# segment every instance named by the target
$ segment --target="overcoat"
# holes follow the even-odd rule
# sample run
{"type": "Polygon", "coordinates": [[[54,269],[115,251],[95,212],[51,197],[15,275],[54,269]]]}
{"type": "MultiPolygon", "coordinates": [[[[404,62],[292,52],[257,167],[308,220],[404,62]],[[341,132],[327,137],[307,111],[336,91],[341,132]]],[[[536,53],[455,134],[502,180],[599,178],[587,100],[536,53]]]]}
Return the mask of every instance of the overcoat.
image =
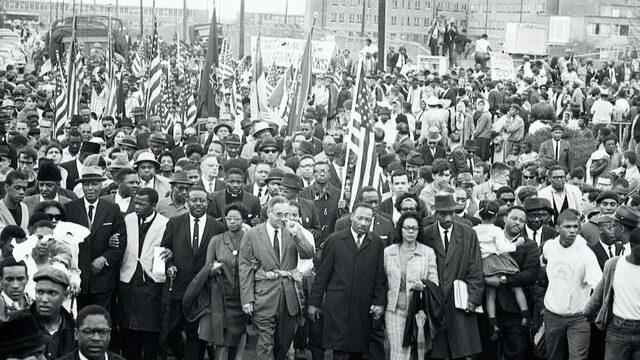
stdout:
{"type": "Polygon", "coordinates": [[[443,310],[445,314],[446,330],[439,332],[434,340],[433,351],[431,355],[434,358],[460,358],[476,354],[482,351],[477,319],[475,313],[467,313],[463,310],[455,309],[453,285],[454,280],[461,280],[466,282],[468,288],[469,302],[479,305],[483,305],[484,279],[479,244],[475,231],[468,226],[455,221],[451,232],[448,251],[445,252],[444,245],[436,222],[426,227],[424,233],[424,243],[434,249],[436,255],[439,283],[443,296],[443,310]]]}
{"type": "Polygon", "coordinates": [[[373,320],[370,310],[371,305],[384,306],[386,299],[386,277],[384,271],[384,245],[380,238],[369,232],[358,249],[350,227],[345,230],[333,234],[327,239],[308,303],[310,305],[322,308],[323,334],[323,344],[324,348],[347,352],[364,353],[368,352],[373,320]]]}

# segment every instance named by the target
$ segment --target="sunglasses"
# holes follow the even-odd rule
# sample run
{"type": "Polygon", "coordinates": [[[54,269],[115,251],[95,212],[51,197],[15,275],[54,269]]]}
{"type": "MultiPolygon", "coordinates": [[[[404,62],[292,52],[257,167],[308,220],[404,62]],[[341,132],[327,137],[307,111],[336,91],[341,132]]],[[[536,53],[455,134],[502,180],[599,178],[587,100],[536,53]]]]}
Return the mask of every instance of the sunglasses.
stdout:
{"type": "Polygon", "coordinates": [[[62,215],[60,214],[47,214],[49,220],[54,221],[58,221],[62,220],[62,215]]]}

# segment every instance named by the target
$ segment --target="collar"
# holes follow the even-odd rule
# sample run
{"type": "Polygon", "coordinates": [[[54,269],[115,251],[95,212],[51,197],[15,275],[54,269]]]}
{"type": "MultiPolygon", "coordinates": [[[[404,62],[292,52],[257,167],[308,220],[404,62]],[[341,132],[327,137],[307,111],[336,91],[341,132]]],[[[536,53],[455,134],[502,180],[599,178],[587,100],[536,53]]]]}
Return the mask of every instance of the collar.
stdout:
{"type": "MultiPolygon", "coordinates": [[[[80,360],[88,360],[88,358],[83,355],[81,351],[78,351],[79,357],[80,360]]],[[[105,355],[104,360],[109,360],[108,352],[105,352],[105,355]]]]}
{"type": "MultiPolygon", "coordinates": [[[[59,194],[56,194],[53,200],[54,201],[58,202],[60,201],[59,198],[59,194]]],[[[39,198],[40,200],[40,202],[42,202],[46,201],[42,196],[41,194],[39,198]]]]}
{"type": "MultiPolygon", "coordinates": [[[[90,205],[92,205],[94,206],[94,210],[97,209],[97,204],[98,206],[99,199],[98,199],[93,203],[89,203],[85,196],[84,198],[83,196],[83,200],[85,208],[86,209],[88,209],[90,205]]],[[[94,215],[95,217],[95,214],[94,215]]]]}
{"type": "Polygon", "coordinates": [[[151,222],[156,215],[156,211],[152,211],[152,213],[148,216],[143,219],[143,223],[147,223],[151,222]]]}
{"type": "MultiPolygon", "coordinates": [[[[197,219],[199,220],[199,224],[203,224],[206,219],[206,214],[205,214],[198,218],[197,219]]],[[[194,222],[196,218],[190,213],[189,214],[190,223],[192,223],[194,222]]]]}
{"type": "Polygon", "coordinates": [[[117,203],[123,201],[129,201],[131,200],[131,196],[125,198],[125,197],[120,196],[119,192],[116,192],[114,199],[115,202],[117,203]]]}
{"type": "Polygon", "coordinates": [[[3,291],[1,293],[0,291],[0,296],[1,296],[5,304],[5,307],[8,308],[21,309],[20,304],[13,300],[3,291]]]}

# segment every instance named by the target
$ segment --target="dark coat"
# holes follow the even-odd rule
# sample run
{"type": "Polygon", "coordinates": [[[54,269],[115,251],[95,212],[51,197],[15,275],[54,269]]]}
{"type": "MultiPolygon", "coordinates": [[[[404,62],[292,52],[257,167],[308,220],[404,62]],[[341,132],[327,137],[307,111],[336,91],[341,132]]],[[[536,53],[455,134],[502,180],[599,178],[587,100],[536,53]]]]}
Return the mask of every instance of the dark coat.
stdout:
{"type": "Polygon", "coordinates": [[[72,191],[76,184],[79,177],[79,172],[77,166],[76,160],[74,159],[60,164],[60,166],[67,170],[68,173],[66,181],[66,189],[72,191]]]}
{"type": "Polygon", "coordinates": [[[482,351],[477,319],[474,313],[469,314],[455,308],[453,285],[454,280],[461,280],[467,283],[470,303],[481,305],[483,300],[484,282],[479,244],[475,231],[471,227],[455,222],[451,231],[448,251],[445,253],[443,242],[440,236],[437,223],[427,226],[424,231],[424,243],[433,248],[436,254],[438,270],[439,284],[443,292],[443,309],[448,330],[438,333],[434,341],[433,358],[459,358],[473,355],[482,351]]]}
{"type": "MultiPolygon", "coordinates": [[[[259,220],[261,211],[260,200],[249,192],[243,190],[239,202],[247,211],[247,222],[251,225],[257,224],[259,220]]],[[[225,210],[228,204],[226,202],[226,189],[224,190],[220,190],[208,195],[209,202],[207,212],[207,214],[221,221],[224,216],[225,210]]]]}
{"type": "MultiPolygon", "coordinates": [[[[391,245],[393,242],[395,231],[393,223],[390,217],[383,214],[379,213],[374,216],[374,223],[372,233],[373,234],[381,239],[385,246],[391,245]]],[[[336,222],[335,231],[341,231],[346,230],[351,228],[351,224],[350,213],[343,216],[336,222]]]]}
{"type": "MultiPolygon", "coordinates": [[[[74,349],[73,351],[69,353],[64,356],[58,358],[57,360],[80,360],[79,354],[77,349],[74,349]]],[[[111,360],[126,360],[126,359],[119,355],[115,353],[113,353],[109,351],[108,354],[108,359],[111,360]]]]}
{"type": "Polygon", "coordinates": [[[411,291],[409,299],[409,304],[407,312],[407,321],[405,324],[402,347],[415,347],[419,341],[418,336],[419,330],[415,316],[421,309],[428,318],[423,327],[423,331],[425,346],[425,350],[427,353],[431,351],[433,344],[432,340],[438,332],[446,327],[443,314],[442,307],[443,300],[441,289],[434,283],[430,281],[425,281],[425,289],[421,292],[411,291]]]}
{"type": "Polygon", "coordinates": [[[211,216],[206,215],[206,222],[203,235],[199,242],[199,246],[195,254],[192,248],[192,235],[190,229],[190,214],[188,213],[170,219],[167,224],[161,245],[173,251],[173,257],[166,264],[167,268],[174,266],[178,269],[177,274],[174,280],[172,296],[175,299],[182,299],[185,291],[191,281],[203,267],[205,263],[206,254],[209,242],[213,236],[222,233],[226,230],[224,225],[211,216]]]}
{"type": "Polygon", "coordinates": [[[373,320],[369,312],[372,305],[379,305],[384,306],[386,293],[386,279],[383,260],[384,244],[378,237],[369,232],[359,249],[356,245],[350,229],[332,234],[327,240],[309,299],[307,304],[323,308],[323,347],[341,351],[363,353],[368,352],[373,320]]]}
{"type": "MultiPolygon", "coordinates": [[[[58,358],[72,351],[76,348],[75,331],[75,321],[72,315],[65,309],[61,307],[61,312],[62,322],[61,326],[55,334],[50,336],[46,344],[45,355],[49,360],[58,358]],[[52,345],[57,345],[57,347],[53,349],[52,345]]],[[[29,310],[33,316],[37,319],[39,318],[36,308],[35,302],[30,306],[29,310]]],[[[38,322],[39,327],[46,332],[46,330],[42,323],[38,322]]]]}
{"type": "MultiPolygon", "coordinates": [[[[604,269],[604,265],[611,257],[609,256],[608,249],[604,247],[599,241],[595,244],[590,246],[591,249],[595,254],[602,271],[604,269]]],[[[614,257],[621,255],[623,248],[614,244],[612,250],[614,257]]]]}
{"type": "Polygon", "coordinates": [[[337,219],[338,219],[338,204],[340,193],[340,189],[334,187],[330,184],[328,184],[326,191],[323,191],[320,186],[314,183],[306,188],[300,193],[300,197],[312,201],[316,210],[321,228],[321,230],[316,240],[317,243],[316,248],[326,240],[330,234],[334,232],[337,219]]]}
{"type": "Polygon", "coordinates": [[[419,151],[423,155],[424,163],[427,166],[433,165],[432,164],[435,159],[446,159],[446,153],[445,149],[441,146],[440,145],[436,146],[436,150],[435,155],[434,157],[430,150],[426,145],[421,147],[419,151]]]}
{"type": "Polygon", "coordinates": [[[541,251],[538,247],[535,241],[526,238],[524,243],[517,247],[515,251],[508,254],[516,261],[520,270],[515,274],[507,276],[507,283],[497,288],[496,295],[496,302],[498,311],[502,311],[514,314],[520,314],[520,310],[516,301],[513,291],[513,287],[521,287],[525,292],[529,304],[528,308],[532,309],[534,298],[533,293],[533,289],[536,283],[538,274],[540,270],[540,262],[539,260],[541,251]]]}
{"type": "Polygon", "coordinates": [[[391,196],[380,203],[379,210],[379,211],[383,213],[389,217],[392,217],[393,213],[394,206],[393,199],[391,196]]]}
{"type": "MultiPolygon", "coordinates": [[[[127,235],[124,219],[117,205],[103,199],[99,199],[95,210],[94,219],[90,228],[91,233],[79,246],[78,265],[81,272],[81,293],[105,293],[115,290],[118,281],[120,265],[126,245],[127,235]],[[100,273],[93,274],[91,262],[102,255],[108,260],[108,265],[104,267],[100,273]],[[118,248],[109,247],[109,238],[115,234],[120,234],[120,244],[118,248]]],[[[84,197],[70,202],[64,205],[66,220],[89,228],[88,216],[84,204],[84,197]]]]}

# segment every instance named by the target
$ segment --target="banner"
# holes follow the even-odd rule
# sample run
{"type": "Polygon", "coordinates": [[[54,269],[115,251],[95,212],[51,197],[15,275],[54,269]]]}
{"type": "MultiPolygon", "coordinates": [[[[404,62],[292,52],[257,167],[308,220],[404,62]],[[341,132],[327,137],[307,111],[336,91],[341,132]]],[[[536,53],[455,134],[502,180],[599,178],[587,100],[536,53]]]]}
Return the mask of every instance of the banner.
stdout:
{"type": "Polygon", "coordinates": [[[516,80],[516,73],[514,64],[513,60],[510,55],[502,53],[492,52],[490,60],[491,74],[491,80],[516,80]]]}
{"type": "Polygon", "coordinates": [[[417,55],[416,60],[416,65],[417,69],[423,71],[428,70],[432,73],[437,73],[441,75],[446,74],[448,71],[449,66],[448,61],[448,57],[440,56],[417,55]]]}
{"type": "MultiPolygon", "coordinates": [[[[281,37],[271,37],[261,36],[260,39],[262,59],[264,66],[267,67],[274,64],[278,66],[287,67],[291,65],[298,67],[305,47],[306,39],[297,39],[281,37]]],[[[335,41],[326,41],[312,40],[312,71],[315,73],[324,73],[328,71],[331,59],[334,53],[335,45],[335,41]]],[[[251,48],[254,49],[256,45],[256,36],[251,36],[251,48]]]]}

